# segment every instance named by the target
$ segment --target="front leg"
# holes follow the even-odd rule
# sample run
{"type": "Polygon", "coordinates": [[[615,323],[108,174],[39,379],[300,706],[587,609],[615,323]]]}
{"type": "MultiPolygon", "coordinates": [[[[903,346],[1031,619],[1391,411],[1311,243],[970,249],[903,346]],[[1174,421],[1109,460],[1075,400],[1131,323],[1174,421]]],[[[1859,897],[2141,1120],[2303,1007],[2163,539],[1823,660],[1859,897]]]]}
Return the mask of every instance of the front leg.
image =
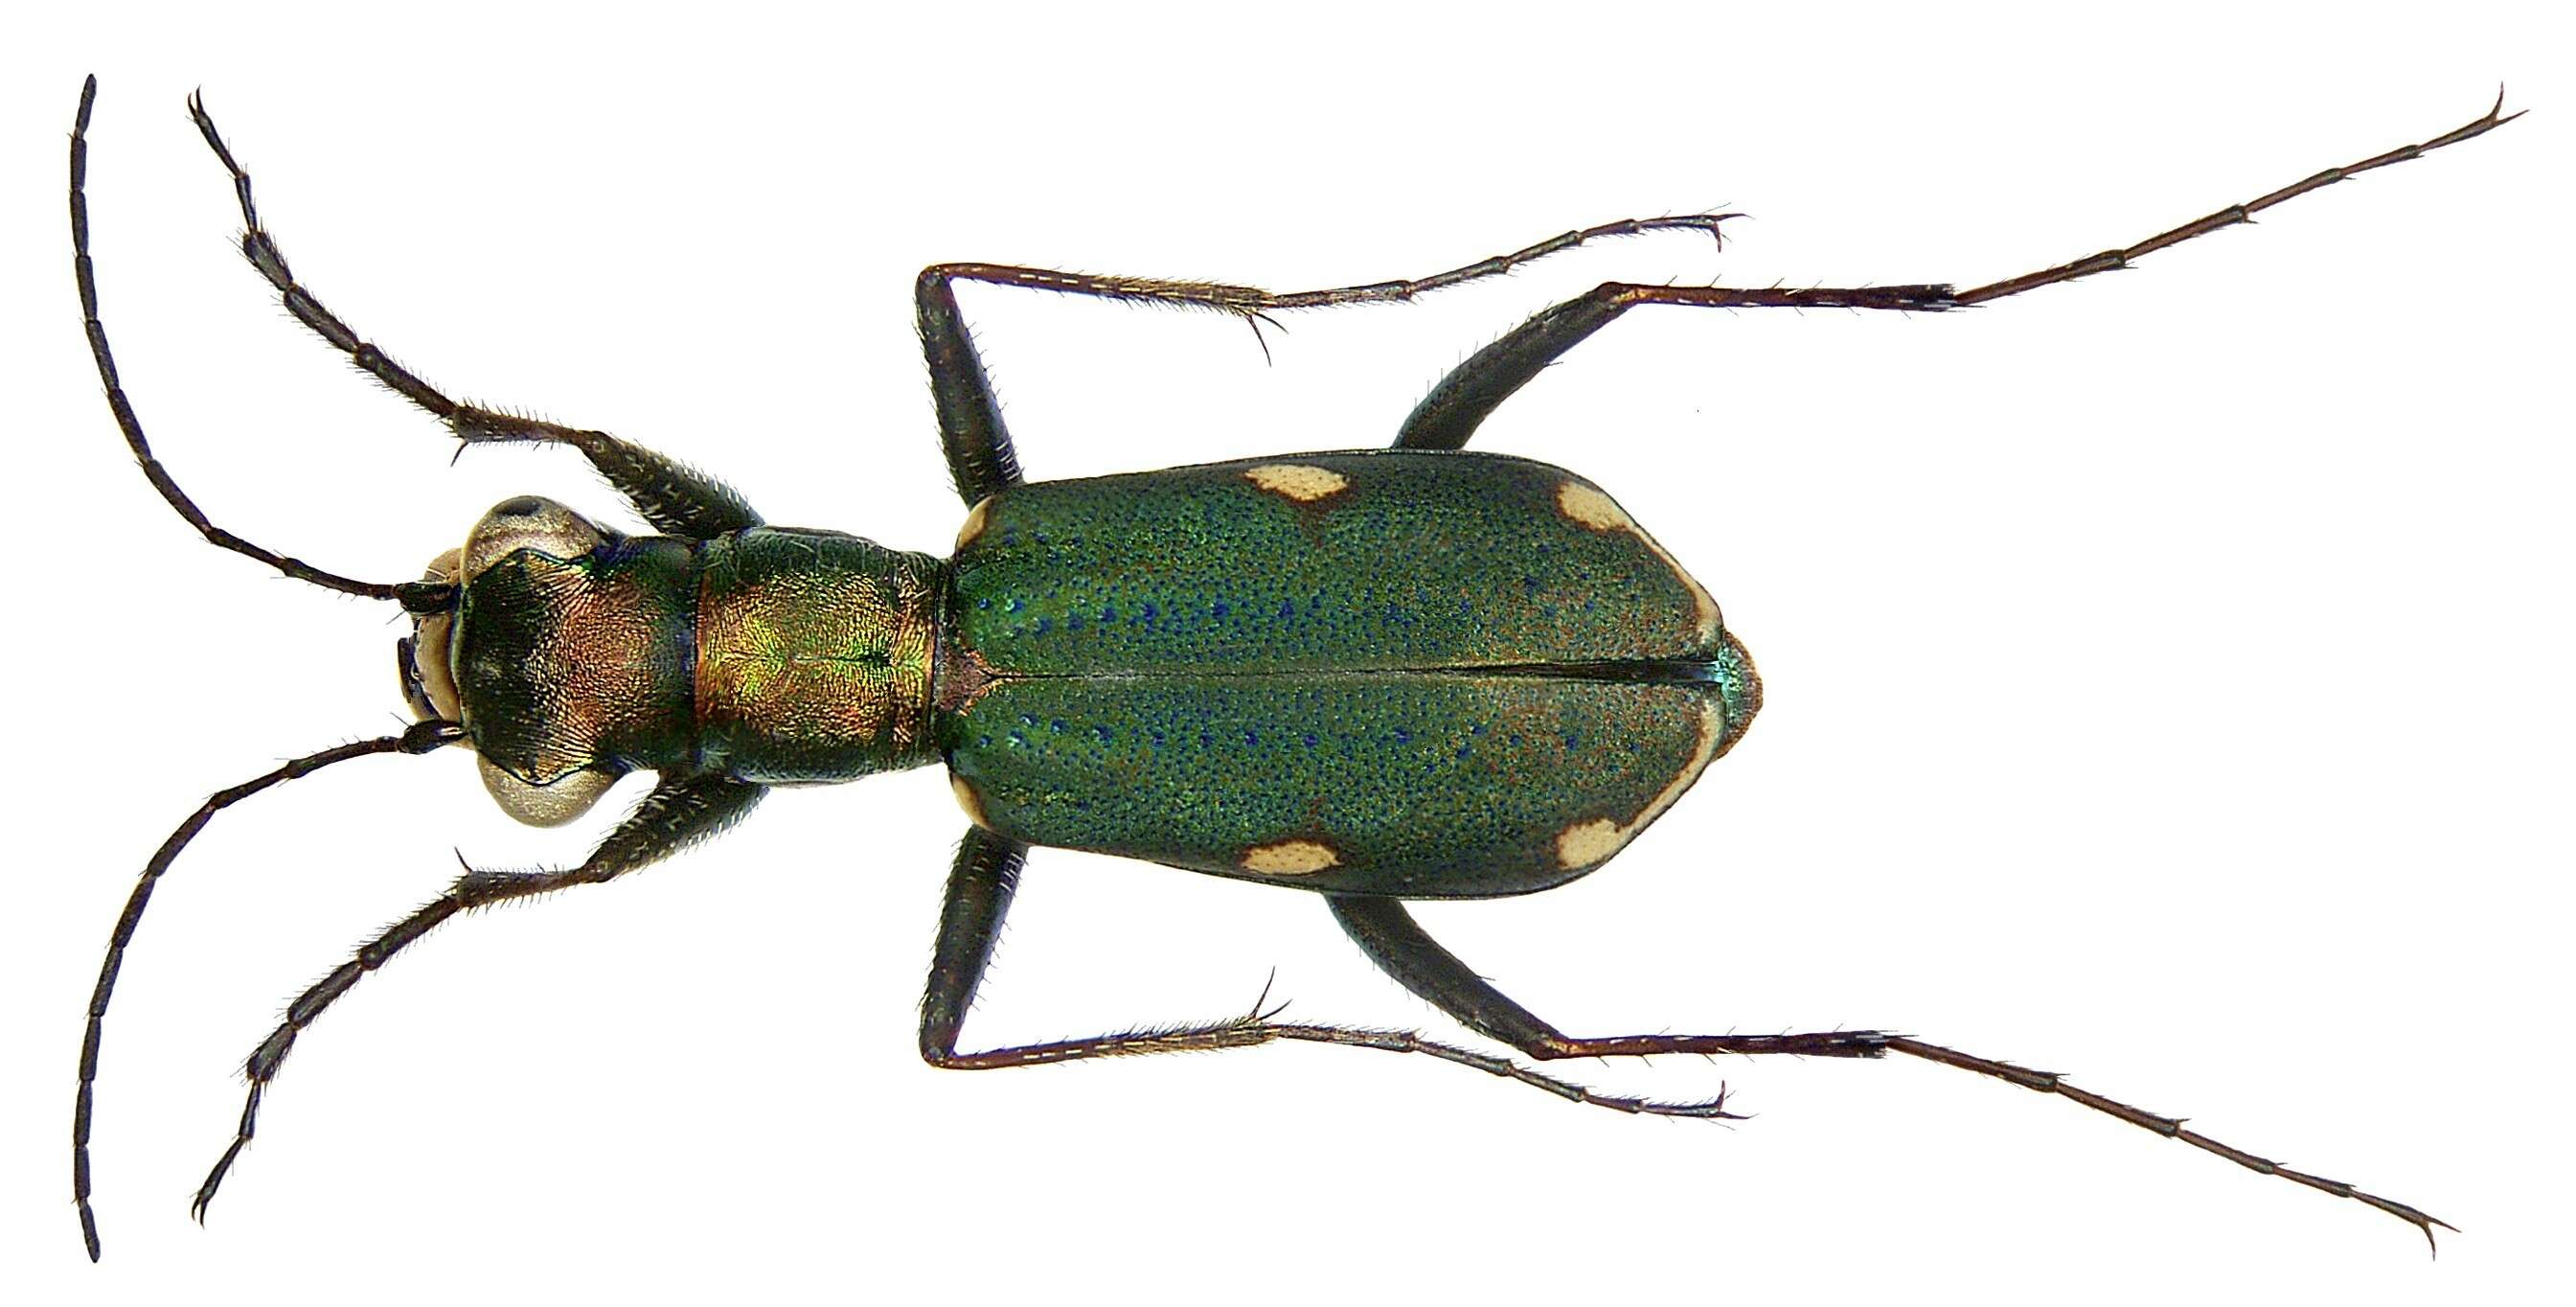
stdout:
{"type": "Polygon", "coordinates": [[[236,1133],[198,1189],[191,1212],[200,1222],[233,1164],[255,1134],[262,1098],[303,1030],[362,979],[451,917],[493,904],[546,894],[572,886],[604,883],[716,835],[746,814],[767,791],[762,785],[711,773],[666,777],[602,840],[578,868],[529,872],[495,872],[468,867],[443,895],[381,932],[289,1004],[281,1023],[249,1055],[242,1070],[249,1087],[236,1133]]]}

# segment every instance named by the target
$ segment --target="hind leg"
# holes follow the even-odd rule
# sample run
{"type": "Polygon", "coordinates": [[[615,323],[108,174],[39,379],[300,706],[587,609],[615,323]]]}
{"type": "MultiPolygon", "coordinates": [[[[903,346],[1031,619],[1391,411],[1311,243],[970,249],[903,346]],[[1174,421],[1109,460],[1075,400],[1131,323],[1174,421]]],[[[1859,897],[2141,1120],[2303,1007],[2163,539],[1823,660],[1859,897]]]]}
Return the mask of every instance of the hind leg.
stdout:
{"type": "Polygon", "coordinates": [[[1767,1036],[1697,1035],[1566,1036],[1504,995],[1422,930],[1399,900],[1328,895],[1336,919],[1370,959],[1398,983],[1470,1028],[1539,1059],[1650,1055],[1672,1053],[1876,1057],[1891,1051],[1999,1079],[2037,1092],[2054,1094],[2165,1137],[2178,1139],[2252,1170],[2367,1204],[2414,1224],[2431,1240],[2433,1227],[2453,1228],[2414,1207],[2355,1189],[2351,1185],[2288,1168],[2184,1128],[2182,1119],[2158,1116],[2065,1083],[2057,1073],[2037,1072],[1911,1039],[1873,1031],[1829,1032],[1767,1036]]]}
{"type": "Polygon", "coordinates": [[[2441,136],[2318,173],[2245,203],[2232,205],[2132,245],[1959,292],[1948,285],[1749,290],[1612,283],[1543,311],[1468,359],[1437,384],[1406,419],[1394,443],[1401,448],[1460,449],[1494,409],[1556,359],[1631,308],[1644,303],[1719,308],[1780,307],[1937,311],[1986,303],[2050,285],[2125,267],[2147,254],[2253,219],[2255,214],[2325,186],[2477,136],[2519,115],[2500,115],[2502,97],[2484,116],[2441,136]]]}

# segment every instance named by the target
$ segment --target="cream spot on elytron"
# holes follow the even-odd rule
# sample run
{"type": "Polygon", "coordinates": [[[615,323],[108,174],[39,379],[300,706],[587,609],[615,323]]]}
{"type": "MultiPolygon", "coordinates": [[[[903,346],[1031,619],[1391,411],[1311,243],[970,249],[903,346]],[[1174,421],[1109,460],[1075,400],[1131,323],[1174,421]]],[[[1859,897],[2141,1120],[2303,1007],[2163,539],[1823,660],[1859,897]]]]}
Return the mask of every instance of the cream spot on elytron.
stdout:
{"type": "Polygon", "coordinates": [[[1567,868],[1596,864],[1607,859],[1625,843],[1627,834],[1618,822],[1607,817],[1574,824],[1558,836],[1557,848],[1560,865],[1567,868]]]}
{"type": "Polygon", "coordinates": [[[1339,473],[1319,466],[1295,464],[1265,464],[1246,469],[1243,476],[1259,489],[1302,503],[1318,501],[1340,492],[1349,486],[1349,478],[1339,473]]]}
{"type": "Polygon", "coordinates": [[[958,805],[974,826],[989,829],[980,797],[964,779],[953,774],[950,776],[952,793],[958,805]]]}
{"type": "Polygon", "coordinates": [[[1597,865],[1623,848],[1636,834],[1678,800],[1719,751],[1726,725],[1722,706],[1713,702],[1701,706],[1697,737],[1692,755],[1674,777],[1632,820],[1622,823],[1610,818],[1591,818],[1568,826],[1556,837],[1556,851],[1561,868],[1572,869],[1597,865]]]}
{"type": "Polygon", "coordinates": [[[1715,638],[1723,621],[1718,605],[1707,590],[1605,493],[1590,485],[1570,479],[1560,484],[1556,498],[1560,513],[1594,532],[1626,531],[1652,550],[1692,596],[1697,631],[1702,640],[1715,638]]]}
{"type": "Polygon", "coordinates": [[[956,547],[961,550],[981,535],[987,524],[992,496],[988,496],[974,505],[961,527],[956,540],[956,547]]]}
{"type": "Polygon", "coordinates": [[[1557,497],[1559,509],[1564,515],[1593,530],[1600,531],[1622,530],[1637,531],[1635,523],[1611,498],[1594,486],[1570,480],[1561,484],[1557,497]]]}
{"type": "Polygon", "coordinates": [[[1338,854],[1332,847],[1316,841],[1293,839],[1251,848],[1245,852],[1241,865],[1244,870],[1267,875],[1306,875],[1340,865],[1338,854]]]}

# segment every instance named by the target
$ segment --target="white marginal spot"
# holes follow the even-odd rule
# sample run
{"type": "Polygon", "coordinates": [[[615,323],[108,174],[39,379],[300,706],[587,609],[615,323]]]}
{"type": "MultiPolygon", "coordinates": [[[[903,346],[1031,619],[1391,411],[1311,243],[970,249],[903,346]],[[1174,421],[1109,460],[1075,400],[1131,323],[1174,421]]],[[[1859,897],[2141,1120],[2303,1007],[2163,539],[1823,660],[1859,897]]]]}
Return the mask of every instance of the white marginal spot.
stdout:
{"type": "Polygon", "coordinates": [[[987,524],[990,506],[994,496],[987,496],[975,504],[962,524],[955,543],[957,549],[963,549],[982,534],[987,524]]]}
{"type": "Polygon", "coordinates": [[[1331,846],[1316,841],[1293,839],[1247,849],[1240,865],[1244,870],[1267,875],[1307,875],[1340,865],[1339,855],[1331,846]]]}
{"type": "Polygon", "coordinates": [[[1672,779],[1632,820],[1622,823],[1611,818],[1595,818],[1571,824],[1557,835],[1556,848],[1561,868],[1571,869],[1596,865],[1622,849],[1636,834],[1677,801],[1715,757],[1725,736],[1726,723],[1722,705],[1714,701],[1702,704],[1693,754],[1672,779]]]}
{"type": "Polygon", "coordinates": [[[1591,865],[1604,861],[1621,848],[1629,835],[1615,819],[1601,818],[1575,824],[1565,829],[1558,837],[1557,848],[1560,865],[1566,868],[1591,865]]]}
{"type": "Polygon", "coordinates": [[[1632,518],[1608,496],[1597,488],[1579,481],[1569,480],[1561,484],[1557,497],[1559,509],[1566,516],[1595,531],[1623,530],[1633,532],[1639,531],[1632,518]]]}
{"type": "Polygon", "coordinates": [[[1249,468],[1243,474],[1245,479],[1264,492],[1276,494],[1300,503],[1316,502],[1347,489],[1349,478],[1325,467],[1299,464],[1266,464],[1249,468]]]}
{"type": "Polygon", "coordinates": [[[1668,551],[1641,528],[1606,493],[1586,483],[1571,479],[1561,483],[1556,497],[1559,510],[1564,516],[1589,529],[1600,532],[1623,531],[1632,535],[1656,554],[1692,597],[1698,634],[1704,640],[1715,638],[1722,624],[1721,612],[1715,600],[1697,580],[1684,570],[1668,551]]]}
{"type": "Polygon", "coordinates": [[[974,826],[989,829],[980,797],[965,779],[952,773],[951,778],[952,794],[961,809],[974,826]]]}

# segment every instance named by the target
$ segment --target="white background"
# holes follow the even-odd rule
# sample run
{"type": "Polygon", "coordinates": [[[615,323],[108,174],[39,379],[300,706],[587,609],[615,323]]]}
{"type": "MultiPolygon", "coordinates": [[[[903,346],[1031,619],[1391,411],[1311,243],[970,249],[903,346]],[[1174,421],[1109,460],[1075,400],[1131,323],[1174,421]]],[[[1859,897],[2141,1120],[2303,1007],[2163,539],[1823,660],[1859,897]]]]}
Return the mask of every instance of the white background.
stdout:
{"type": "MultiPolygon", "coordinates": [[[[2570,1213],[2565,1070],[2571,703],[2567,31],[2545,5],[1877,11],[1776,19],[1747,9],[1271,7],[1240,18],[828,17],[737,3],[674,20],[513,4],[397,21],[346,5],[15,19],[0,94],[0,270],[17,561],[8,611],[10,901],[0,922],[0,1259],[13,1301],[598,1298],[1505,1301],[2506,1300],[2558,1282],[2570,1213]],[[224,814],[163,884],[110,1017],[95,1155],[106,1264],[82,1262],[63,1169],[80,1008],[133,870],[205,792],[398,720],[389,612],[279,579],[192,540],[121,450],[81,348],[61,210],[63,136],[84,71],[100,74],[90,187],[104,308],[134,401],[172,470],[221,524],[362,578],[408,577],[499,497],[538,490],[625,521],[569,454],[451,451],[439,428],[306,339],[230,249],[230,195],[180,105],[202,84],[296,269],[344,318],[453,393],[615,431],[728,476],[771,518],[941,550],[956,527],[911,330],[910,275],[941,258],[1310,287],[1431,272],[1584,223],[1723,205],[1751,212],[1722,258],[1689,234],[1624,241],[1417,305],[1292,316],[1271,363],[1227,320],[969,288],[966,299],[1034,477],[1381,442],[1440,372],[1535,309],[1609,278],[1763,285],[1995,279],[2103,248],[2472,118],[2503,80],[2529,120],[2105,277],[1950,317],[1644,310],[1606,330],[1500,411],[1477,445],[1571,464],[1608,487],[1717,593],[1764,669],[1771,704],[1745,744],[1606,873],[1535,899],[1422,910],[1452,947],[1571,1032],[1885,1027],[2036,1066],[2451,1219],[2438,1262],[2405,1225],[2007,1086],[1918,1062],[1570,1067],[1605,1087],[1683,1096],[1727,1080],[1758,1119],[1735,1127],[1616,1118],[1430,1062],[1312,1047],[968,1077],[914,1059],[913,1012],[956,815],[936,770],[775,797],[737,834],[631,881],[451,924],[357,989],[304,1039],[205,1231],[185,1203],[239,1111],[234,1068],[293,993],[456,871],[577,858],[600,824],[545,835],[499,817],[462,754],[357,761],[224,814]]],[[[1137,865],[1040,852],[969,1038],[1010,1041],[1239,1011],[1272,975],[1297,1018],[1452,1028],[1369,970],[1309,897],[1137,865]]]]}

